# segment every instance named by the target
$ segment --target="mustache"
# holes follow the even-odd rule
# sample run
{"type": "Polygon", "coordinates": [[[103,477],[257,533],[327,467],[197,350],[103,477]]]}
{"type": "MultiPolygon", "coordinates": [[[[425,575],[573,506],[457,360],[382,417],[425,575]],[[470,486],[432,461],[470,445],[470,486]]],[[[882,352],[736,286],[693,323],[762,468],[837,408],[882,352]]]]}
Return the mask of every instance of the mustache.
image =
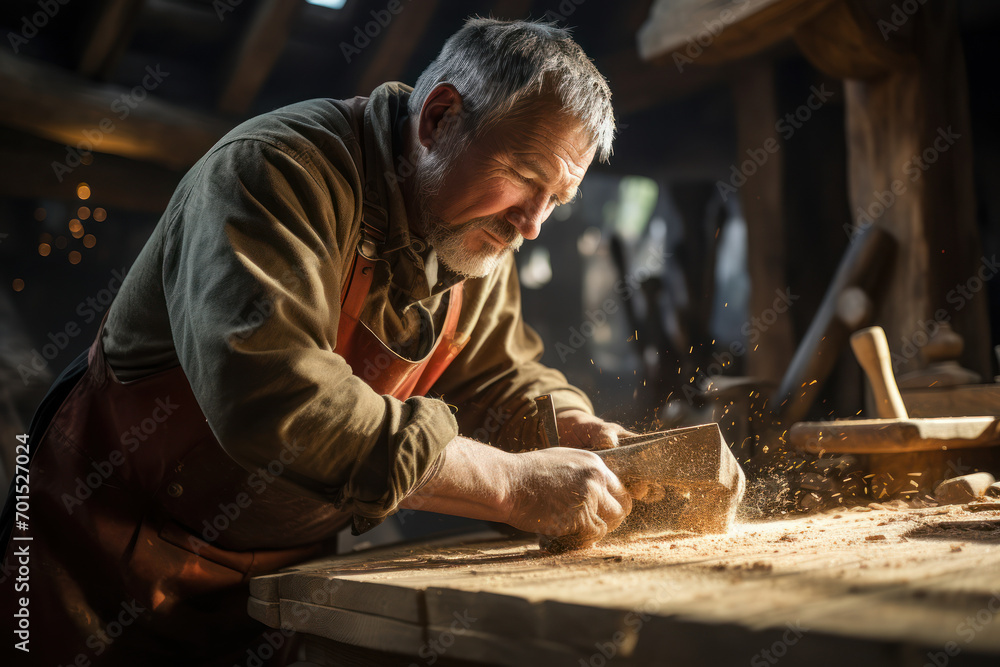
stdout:
{"type": "Polygon", "coordinates": [[[459,226],[454,232],[464,234],[474,230],[483,229],[511,248],[517,250],[522,244],[524,239],[515,227],[500,216],[494,215],[473,219],[459,226]]]}

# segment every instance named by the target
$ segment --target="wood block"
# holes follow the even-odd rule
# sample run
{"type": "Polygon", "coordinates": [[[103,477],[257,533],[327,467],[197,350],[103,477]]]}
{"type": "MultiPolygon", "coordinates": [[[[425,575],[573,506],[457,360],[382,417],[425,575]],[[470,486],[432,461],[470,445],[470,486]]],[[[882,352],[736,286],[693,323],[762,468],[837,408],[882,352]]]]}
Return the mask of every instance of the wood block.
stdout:
{"type": "Polygon", "coordinates": [[[996,445],[1000,443],[1000,418],[988,417],[971,417],[916,419],[884,419],[844,420],[829,422],[798,422],[790,430],[790,442],[796,448],[813,453],[826,452],[882,454],[902,452],[936,451],[996,445]]]}
{"type": "Polygon", "coordinates": [[[1000,416],[1000,384],[983,384],[979,385],[966,385],[943,388],[900,390],[909,416],[914,417],[950,417],[974,415],[987,415],[1000,416]]]}
{"type": "Polygon", "coordinates": [[[980,472],[947,479],[935,487],[935,497],[941,504],[957,504],[969,502],[985,495],[990,486],[996,481],[992,474],[984,472],[980,472]]]}

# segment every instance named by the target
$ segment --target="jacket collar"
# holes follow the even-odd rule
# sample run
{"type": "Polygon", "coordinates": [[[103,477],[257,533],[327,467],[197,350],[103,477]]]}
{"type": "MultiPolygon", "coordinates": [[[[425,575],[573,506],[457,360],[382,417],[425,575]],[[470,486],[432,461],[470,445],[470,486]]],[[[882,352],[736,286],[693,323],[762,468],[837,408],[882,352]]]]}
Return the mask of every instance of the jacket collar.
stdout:
{"type": "Polygon", "coordinates": [[[406,156],[402,130],[408,119],[407,104],[412,88],[399,82],[389,82],[381,85],[372,92],[364,113],[364,146],[366,216],[384,214],[386,239],[380,250],[380,256],[391,265],[397,288],[409,283],[411,297],[417,301],[442,293],[464,279],[439,263],[434,249],[428,247],[424,241],[411,235],[401,185],[413,170],[406,156]]]}

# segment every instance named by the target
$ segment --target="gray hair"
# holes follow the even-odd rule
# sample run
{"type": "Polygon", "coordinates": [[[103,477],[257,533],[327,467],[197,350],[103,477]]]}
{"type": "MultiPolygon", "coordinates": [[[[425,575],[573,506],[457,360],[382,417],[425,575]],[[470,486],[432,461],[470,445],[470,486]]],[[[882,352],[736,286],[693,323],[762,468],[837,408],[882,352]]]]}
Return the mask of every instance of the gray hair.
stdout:
{"type": "Polygon", "coordinates": [[[600,162],[608,162],[616,125],[607,82],[581,48],[571,38],[569,32],[550,23],[531,21],[508,21],[475,17],[468,19],[463,27],[447,40],[440,54],[419,76],[408,103],[409,115],[414,118],[418,116],[427,97],[438,83],[451,83],[462,97],[466,132],[478,137],[506,116],[522,109],[544,93],[553,93],[565,112],[578,120],[589,130],[600,162]]]}

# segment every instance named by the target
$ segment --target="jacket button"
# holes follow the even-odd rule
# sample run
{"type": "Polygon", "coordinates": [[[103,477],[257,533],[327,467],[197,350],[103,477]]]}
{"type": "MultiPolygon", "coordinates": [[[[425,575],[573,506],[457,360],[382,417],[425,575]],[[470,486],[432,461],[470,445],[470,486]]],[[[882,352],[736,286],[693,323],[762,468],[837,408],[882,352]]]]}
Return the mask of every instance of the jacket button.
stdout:
{"type": "Polygon", "coordinates": [[[175,482],[168,485],[167,490],[168,495],[172,497],[180,497],[183,493],[183,486],[175,482]]]}

